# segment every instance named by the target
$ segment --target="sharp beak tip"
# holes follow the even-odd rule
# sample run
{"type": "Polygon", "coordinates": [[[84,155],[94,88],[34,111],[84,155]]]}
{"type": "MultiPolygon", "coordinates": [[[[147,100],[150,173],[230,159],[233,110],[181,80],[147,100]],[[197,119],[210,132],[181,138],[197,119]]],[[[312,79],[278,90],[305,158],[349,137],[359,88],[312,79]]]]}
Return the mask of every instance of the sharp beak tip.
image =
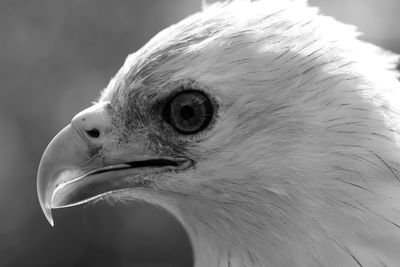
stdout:
{"type": "Polygon", "coordinates": [[[46,218],[51,226],[54,227],[54,219],[53,221],[51,210],[46,214],[45,213],[46,218]]]}
{"type": "Polygon", "coordinates": [[[39,200],[41,208],[47,220],[50,224],[52,226],[54,226],[54,223],[51,208],[49,204],[47,201],[43,201],[39,194],[39,200]]]}
{"type": "Polygon", "coordinates": [[[75,147],[84,147],[84,146],[81,140],[77,135],[74,129],[72,129],[71,125],[68,125],[56,135],[46,148],[40,161],[37,176],[37,192],[41,208],[46,218],[53,227],[54,223],[51,210],[53,205],[52,200],[52,196],[58,177],[57,171],[63,168],[65,160],[68,164],[69,159],[75,160],[80,158],[75,154],[75,147]]]}
{"type": "Polygon", "coordinates": [[[54,226],[54,222],[51,209],[50,206],[45,204],[40,201],[42,203],[40,203],[43,213],[45,216],[47,220],[50,224],[52,226],[54,226]]]}
{"type": "Polygon", "coordinates": [[[49,200],[47,194],[48,196],[48,194],[44,188],[42,188],[42,184],[40,183],[41,179],[40,180],[40,175],[38,175],[38,182],[39,180],[37,191],[40,206],[47,220],[51,225],[52,226],[54,226],[54,222],[52,217],[52,213],[49,200]]]}
{"type": "Polygon", "coordinates": [[[63,171],[79,168],[88,160],[88,141],[79,133],[78,129],[74,126],[74,122],[82,124],[82,128],[87,127],[81,123],[87,119],[86,122],[91,122],[100,127],[107,127],[111,124],[109,120],[104,120],[104,118],[109,118],[107,111],[106,102],[101,105],[95,105],[89,108],[75,116],[71,123],[62,129],[51,141],[46,148],[40,161],[37,176],[37,191],[40,205],[46,218],[51,225],[54,226],[52,214],[52,209],[66,206],[63,198],[57,198],[53,199],[54,192],[57,184],[63,178],[66,182],[70,177],[60,178],[63,171]]]}

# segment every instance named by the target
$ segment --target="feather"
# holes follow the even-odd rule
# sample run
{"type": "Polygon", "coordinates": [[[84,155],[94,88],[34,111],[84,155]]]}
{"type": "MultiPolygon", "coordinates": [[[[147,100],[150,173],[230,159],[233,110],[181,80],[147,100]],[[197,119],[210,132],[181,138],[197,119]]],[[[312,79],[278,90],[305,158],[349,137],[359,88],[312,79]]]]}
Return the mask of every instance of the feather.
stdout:
{"type": "Polygon", "coordinates": [[[400,262],[400,139],[400,88],[395,67],[398,56],[359,40],[355,28],[323,15],[304,1],[274,0],[256,1],[236,0],[222,3],[204,4],[202,12],[193,15],[161,32],[142,48],[128,57],[123,66],[103,92],[99,102],[111,101],[120,119],[116,122],[124,132],[128,105],[136,108],[130,113],[141,114],[145,100],[168,94],[177,84],[196,84],[214,97],[218,103],[217,119],[212,129],[203,135],[187,140],[170,135],[168,141],[157,132],[152,133],[156,149],[161,152],[167,142],[175,146],[174,153],[182,153],[195,159],[196,167],[190,172],[173,174],[157,182],[157,194],[138,191],[119,193],[118,199],[139,199],[162,206],[175,215],[187,229],[193,245],[197,267],[214,266],[327,266],[398,266],[400,262]]]}

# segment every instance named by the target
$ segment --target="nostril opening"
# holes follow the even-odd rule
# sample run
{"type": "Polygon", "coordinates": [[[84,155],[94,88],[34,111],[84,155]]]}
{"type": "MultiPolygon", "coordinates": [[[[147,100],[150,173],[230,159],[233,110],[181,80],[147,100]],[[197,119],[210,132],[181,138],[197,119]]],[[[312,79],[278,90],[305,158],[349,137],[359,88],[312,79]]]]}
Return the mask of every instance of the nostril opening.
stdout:
{"type": "Polygon", "coordinates": [[[92,138],[98,138],[100,135],[100,131],[96,128],[95,128],[91,130],[87,130],[86,133],[86,134],[92,138]]]}

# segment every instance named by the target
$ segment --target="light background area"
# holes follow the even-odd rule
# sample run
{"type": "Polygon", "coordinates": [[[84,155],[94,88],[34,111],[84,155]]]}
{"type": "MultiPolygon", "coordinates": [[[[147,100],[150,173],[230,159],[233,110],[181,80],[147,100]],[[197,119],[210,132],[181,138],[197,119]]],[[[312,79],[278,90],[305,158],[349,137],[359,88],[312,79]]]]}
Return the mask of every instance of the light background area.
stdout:
{"type": "MultiPolygon", "coordinates": [[[[175,220],[165,212],[144,204],[116,205],[112,207],[105,203],[54,211],[56,225],[53,229],[46,221],[40,209],[36,193],[36,172],[41,155],[51,138],[80,110],[90,105],[121,65],[127,54],[138,49],[160,30],[201,9],[201,0],[125,0],[121,1],[93,0],[38,0],[32,1],[0,0],[0,250],[0,266],[149,266],[191,266],[191,248],[183,230],[175,220]]],[[[320,6],[323,12],[345,22],[357,25],[364,34],[363,38],[390,50],[400,53],[400,32],[399,28],[400,0],[311,0],[312,5],[320,6]]]]}

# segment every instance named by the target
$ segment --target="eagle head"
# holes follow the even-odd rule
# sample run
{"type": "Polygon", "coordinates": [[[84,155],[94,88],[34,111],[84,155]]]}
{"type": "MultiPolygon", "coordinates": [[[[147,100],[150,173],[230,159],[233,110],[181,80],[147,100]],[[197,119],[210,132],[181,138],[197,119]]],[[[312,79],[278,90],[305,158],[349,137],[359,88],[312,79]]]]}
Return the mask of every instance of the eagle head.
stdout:
{"type": "Polygon", "coordinates": [[[94,105],[78,114],[51,142],[44,153],[38,172],[38,193],[40,202],[47,219],[53,224],[51,210],[102,199],[147,201],[167,209],[183,224],[192,241],[197,267],[210,266],[394,266],[400,262],[400,200],[399,97],[400,87],[393,66],[398,57],[359,40],[354,29],[318,13],[318,9],[309,7],[305,1],[287,0],[253,1],[238,0],[212,5],[159,33],[138,51],[128,56],[123,66],[110,82],[94,105]]]}

